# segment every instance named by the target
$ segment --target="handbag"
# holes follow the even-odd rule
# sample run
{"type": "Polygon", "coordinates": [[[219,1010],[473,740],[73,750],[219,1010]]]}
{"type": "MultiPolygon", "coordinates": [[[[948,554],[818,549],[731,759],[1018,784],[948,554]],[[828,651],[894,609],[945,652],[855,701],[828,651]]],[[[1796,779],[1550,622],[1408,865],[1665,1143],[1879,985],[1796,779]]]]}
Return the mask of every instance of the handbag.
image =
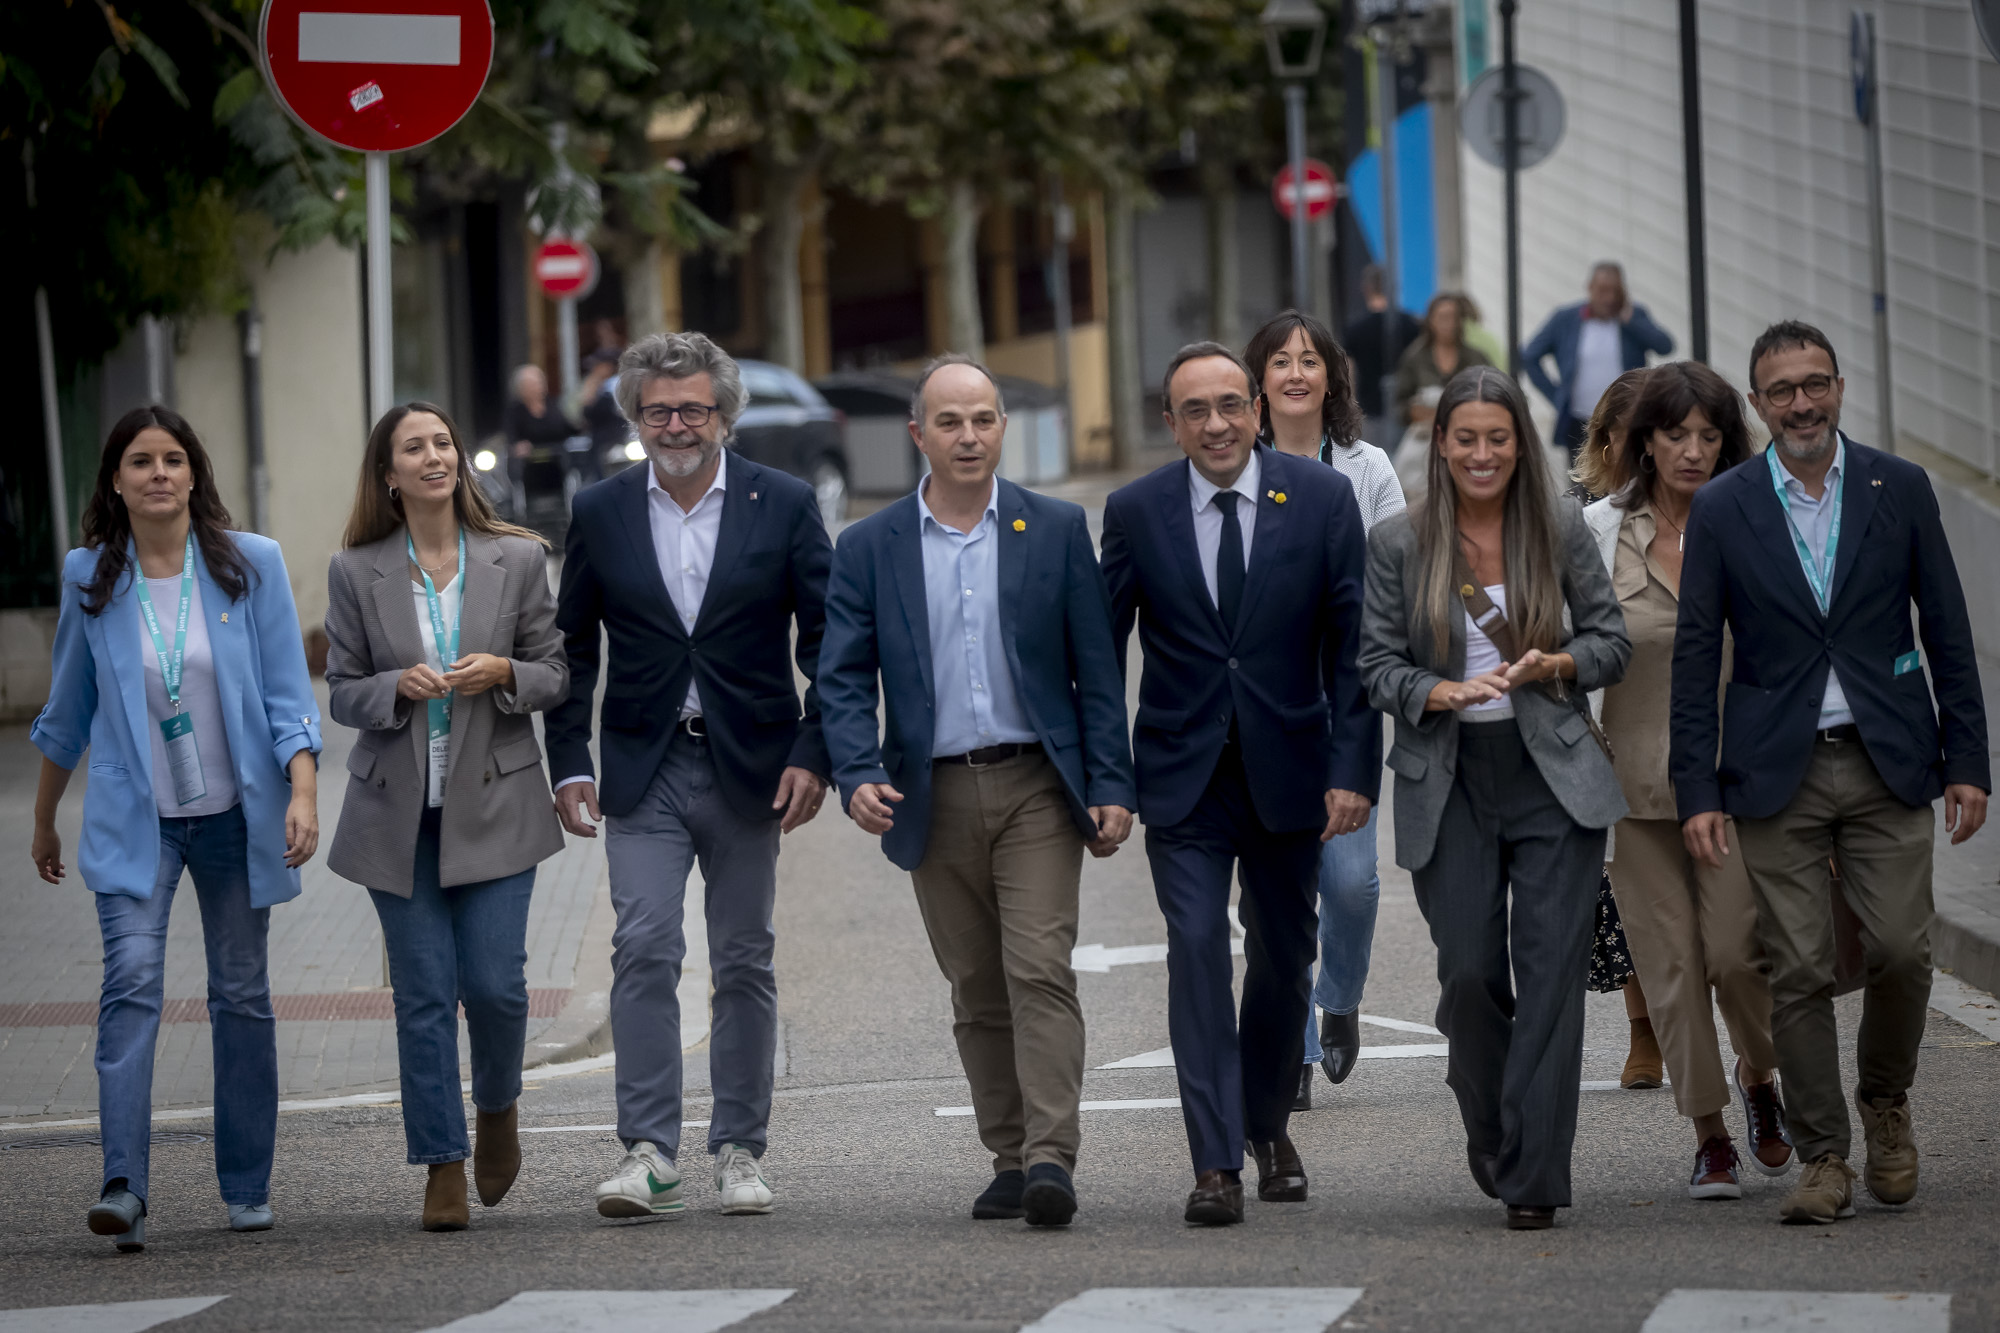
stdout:
{"type": "MultiPolygon", "coordinates": [[[[1508,621],[1478,582],[1461,550],[1455,553],[1454,577],[1459,584],[1459,592],[1470,617],[1495,646],[1505,661],[1512,663],[1519,660],[1518,646],[1508,621]]],[[[1568,690],[1560,677],[1555,677],[1540,683],[1552,698],[1569,704],[1578,714],[1607,760],[1615,762],[1614,751],[1600,724],[1590,711],[1584,695],[1568,690]]]]}

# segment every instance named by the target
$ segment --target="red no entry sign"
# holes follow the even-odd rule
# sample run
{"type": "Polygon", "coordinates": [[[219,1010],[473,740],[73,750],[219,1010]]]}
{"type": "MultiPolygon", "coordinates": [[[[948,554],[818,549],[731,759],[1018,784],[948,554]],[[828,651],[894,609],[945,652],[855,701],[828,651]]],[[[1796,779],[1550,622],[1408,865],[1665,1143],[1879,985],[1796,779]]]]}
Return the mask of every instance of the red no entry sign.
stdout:
{"type": "Polygon", "coordinates": [[[595,289],[599,275],[599,264],[594,249],[584,242],[561,238],[547,240],[538,250],[533,261],[533,275],[550,297],[558,299],[587,297],[595,289]]]}
{"type": "MultiPolygon", "coordinates": [[[[1331,169],[1324,161],[1307,158],[1304,191],[1309,219],[1317,220],[1329,213],[1341,190],[1331,169]]],[[[1287,164],[1277,172],[1272,185],[1273,201],[1281,215],[1289,221],[1293,215],[1294,190],[1291,166],[1287,164]]]]}
{"type": "Polygon", "coordinates": [[[493,19],[486,0],[266,0],[260,23],[260,51],[270,85],[282,106],[307,128],[343,148],[366,152],[398,152],[426,143],[452,127],[476,101],[487,78],[494,47],[493,19]]]}

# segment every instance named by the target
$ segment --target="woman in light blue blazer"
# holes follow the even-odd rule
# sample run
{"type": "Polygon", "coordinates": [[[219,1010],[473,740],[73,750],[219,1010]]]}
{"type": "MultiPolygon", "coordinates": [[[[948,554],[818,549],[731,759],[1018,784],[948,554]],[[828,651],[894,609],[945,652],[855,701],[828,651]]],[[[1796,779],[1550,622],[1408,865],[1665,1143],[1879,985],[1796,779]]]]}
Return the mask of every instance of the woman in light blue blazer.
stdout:
{"type": "Polygon", "coordinates": [[[91,762],[77,862],[86,887],[93,890],[106,952],[96,1051],[104,1173],[100,1199],[87,1212],[90,1231],[114,1237],[121,1252],[144,1248],[154,1050],[162,1008],[166,934],[172,901],[185,869],[198,893],[206,953],[215,1078],[215,1150],[220,1187],[233,1231],[267,1230],[278,1089],[274,1023],[266,967],[269,908],[301,893],[299,869],[317,847],[316,758],[322,743],[296,608],[277,543],[230,529],[202,443],[184,418],[163,406],[127,412],[110,431],[82,526],[84,544],[65,559],[49,702],[33,726],[32,739],[43,755],[31,854],[43,881],[59,884],[66,874],[54,818],[72,771],[88,749],[91,762]]]}

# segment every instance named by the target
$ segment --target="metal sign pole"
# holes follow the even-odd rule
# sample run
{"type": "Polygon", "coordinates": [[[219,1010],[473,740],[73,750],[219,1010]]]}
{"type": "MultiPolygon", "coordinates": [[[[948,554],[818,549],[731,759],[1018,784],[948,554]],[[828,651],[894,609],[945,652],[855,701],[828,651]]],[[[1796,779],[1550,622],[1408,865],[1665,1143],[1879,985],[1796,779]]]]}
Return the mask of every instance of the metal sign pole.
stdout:
{"type": "Polygon", "coordinates": [[[576,297],[570,296],[557,301],[558,315],[559,355],[561,362],[560,384],[564,402],[568,401],[577,392],[580,378],[579,363],[580,355],[576,297]]]}
{"type": "Polygon", "coordinates": [[[1285,87],[1286,122],[1291,182],[1291,211],[1292,291],[1294,308],[1303,311],[1310,307],[1309,279],[1310,271],[1306,185],[1306,90],[1303,82],[1293,81],[1285,87]]]}
{"type": "Polygon", "coordinates": [[[1502,103],[1506,281],[1508,373],[1518,377],[1521,339],[1518,175],[1519,171],[1519,93],[1515,38],[1516,0],[1500,0],[1499,8],[1502,24],[1502,80],[1500,99],[1502,103]]]}
{"type": "Polygon", "coordinates": [[[1695,362],[1709,362],[1709,331],[1705,241],[1705,216],[1697,0],[1680,0],[1680,65],[1682,92],[1685,200],[1687,235],[1691,357],[1695,362]]]}
{"type": "Polygon", "coordinates": [[[385,152],[365,153],[368,352],[370,422],[379,421],[393,404],[391,263],[389,157],[385,152]]]}
{"type": "Polygon", "coordinates": [[[1379,157],[1383,238],[1384,288],[1391,320],[1402,308],[1402,292],[1400,280],[1400,245],[1397,197],[1396,153],[1398,104],[1397,65],[1392,34],[1386,29],[1378,29],[1374,40],[1380,108],[1380,136],[1379,157]]]}
{"type": "Polygon", "coordinates": [[[1894,423],[1890,338],[1886,296],[1886,245],[1881,146],[1880,107],[1874,15],[1858,9],[1853,12],[1857,109],[1865,129],[1866,159],[1869,198],[1872,304],[1878,408],[1878,447],[1896,453],[1897,441],[1894,423]]]}

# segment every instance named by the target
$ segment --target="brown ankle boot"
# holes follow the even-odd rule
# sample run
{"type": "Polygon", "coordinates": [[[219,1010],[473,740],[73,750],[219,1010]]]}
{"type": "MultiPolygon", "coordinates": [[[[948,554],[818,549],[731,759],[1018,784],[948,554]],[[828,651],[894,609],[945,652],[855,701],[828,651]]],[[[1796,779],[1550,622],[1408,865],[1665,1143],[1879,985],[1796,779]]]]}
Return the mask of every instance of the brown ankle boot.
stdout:
{"type": "Polygon", "coordinates": [[[1630,1043],[1627,1061],[1620,1079],[1621,1087],[1634,1090],[1660,1088],[1664,1079],[1663,1056],[1648,1017],[1630,1021],[1630,1043]]]}
{"type": "Polygon", "coordinates": [[[517,1102],[498,1112],[476,1111],[476,1136],[473,1157],[473,1178],[482,1206],[493,1207],[502,1201],[518,1175],[521,1159],[518,1135],[517,1102]]]}
{"type": "Polygon", "coordinates": [[[464,1165],[462,1161],[430,1164],[423,1209],[422,1228],[427,1231],[454,1231],[466,1229],[469,1224],[469,1207],[466,1194],[464,1165]]]}

